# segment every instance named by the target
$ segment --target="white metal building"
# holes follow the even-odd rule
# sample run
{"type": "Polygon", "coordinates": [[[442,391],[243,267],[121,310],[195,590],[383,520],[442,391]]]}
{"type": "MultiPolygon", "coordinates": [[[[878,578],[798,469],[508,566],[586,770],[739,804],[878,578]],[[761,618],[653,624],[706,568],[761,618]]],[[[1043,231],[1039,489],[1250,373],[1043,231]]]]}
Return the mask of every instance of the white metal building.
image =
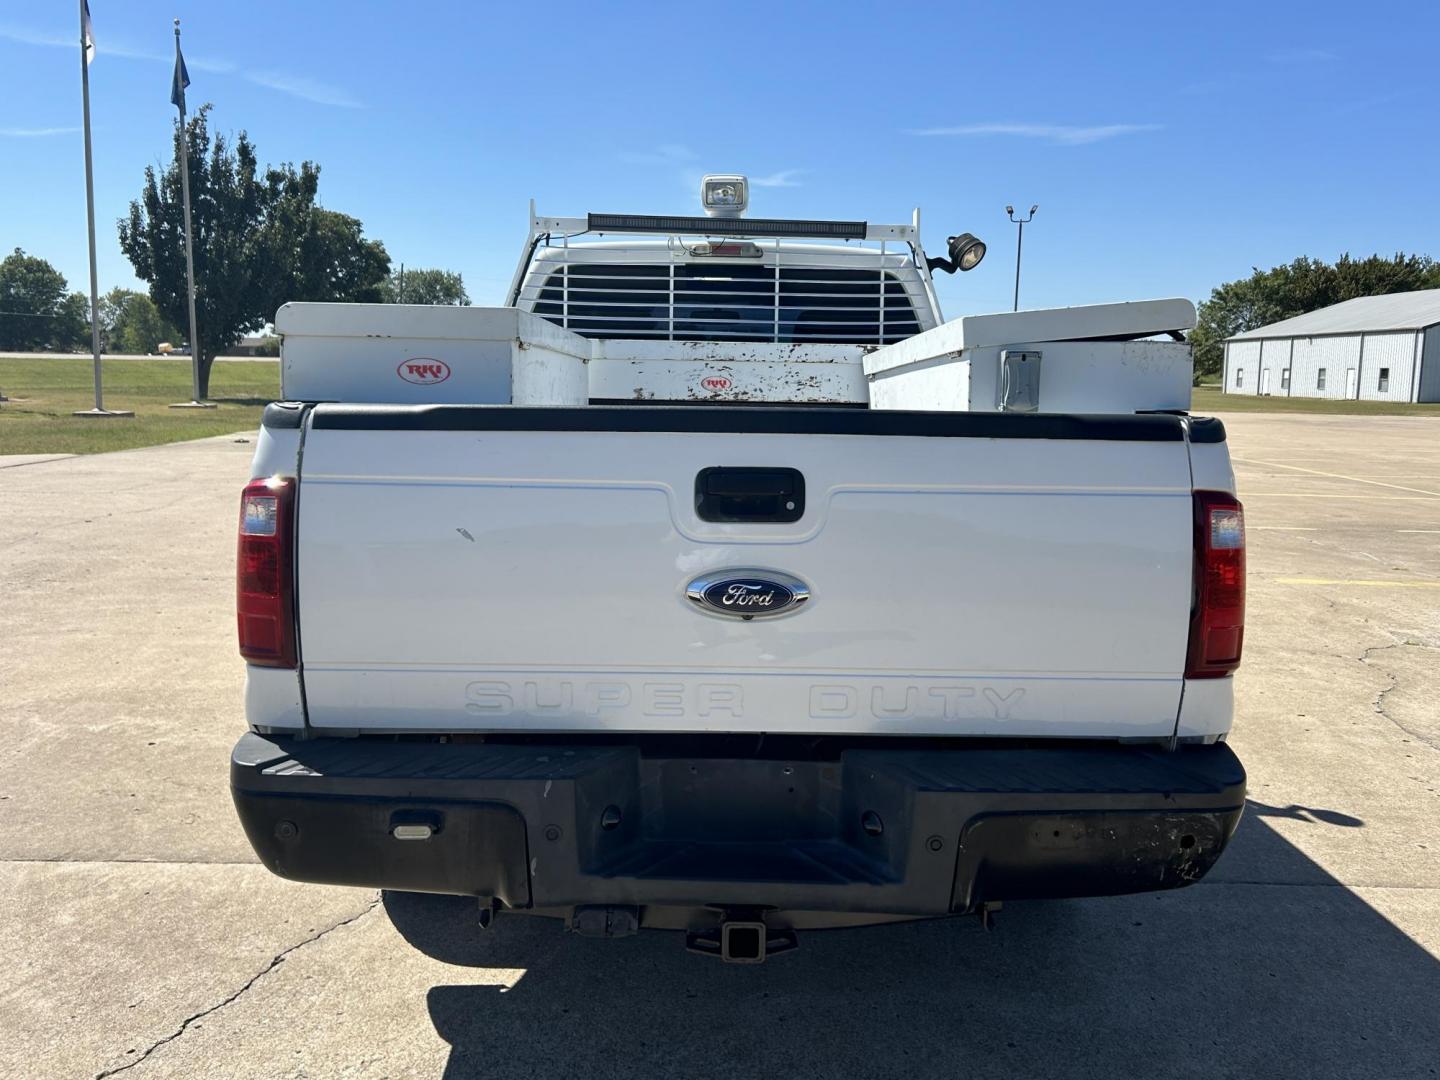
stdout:
{"type": "Polygon", "coordinates": [[[1440,402],[1440,288],[1357,298],[1234,336],[1225,341],[1223,391],[1236,394],[1410,402],[1440,402]]]}

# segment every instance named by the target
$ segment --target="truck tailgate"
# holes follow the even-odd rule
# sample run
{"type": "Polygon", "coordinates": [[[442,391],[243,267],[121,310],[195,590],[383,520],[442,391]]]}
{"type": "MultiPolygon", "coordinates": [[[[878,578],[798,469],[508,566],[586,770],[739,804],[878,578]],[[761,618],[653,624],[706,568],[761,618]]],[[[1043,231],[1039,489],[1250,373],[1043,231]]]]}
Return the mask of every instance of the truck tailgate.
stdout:
{"type": "Polygon", "coordinates": [[[1183,682],[1192,582],[1192,486],[1184,420],[1169,416],[1094,417],[805,409],[643,407],[553,409],[320,405],[306,423],[298,503],[297,596],[304,689],[310,724],[321,729],[464,731],[693,731],[914,733],[1011,736],[1165,736],[1174,731],[1183,682]],[[804,477],[803,513],[795,522],[707,521],[696,511],[696,476],[713,467],[793,469],[804,477]],[[740,568],[790,575],[807,585],[811,599],[790,615],[746,621],[709,613],[687,598],[687,586],[708,572],[740,568]]]}

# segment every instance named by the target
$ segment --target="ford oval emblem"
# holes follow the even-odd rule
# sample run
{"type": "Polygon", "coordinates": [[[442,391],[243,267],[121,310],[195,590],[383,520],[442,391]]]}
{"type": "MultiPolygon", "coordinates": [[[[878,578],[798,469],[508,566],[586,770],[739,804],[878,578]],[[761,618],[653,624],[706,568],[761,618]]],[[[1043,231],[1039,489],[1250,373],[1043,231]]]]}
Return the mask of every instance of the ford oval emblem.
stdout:
{"type": "Polygon", "coordinates": [[[794,612],[810,599],[809,587],[802,581],[790,575],[761,569],[733,569],[712,572],[698,577],[689,583],[686,591],[687,599],[708,613],[746,620],[771,617],[794,612]]]}

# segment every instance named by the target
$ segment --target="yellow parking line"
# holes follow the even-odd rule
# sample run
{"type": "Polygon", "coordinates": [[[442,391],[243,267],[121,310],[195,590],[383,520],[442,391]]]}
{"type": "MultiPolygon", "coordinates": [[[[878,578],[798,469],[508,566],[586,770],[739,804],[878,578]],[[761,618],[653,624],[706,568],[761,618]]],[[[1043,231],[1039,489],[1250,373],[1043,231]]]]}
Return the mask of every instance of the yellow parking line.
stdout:
{"type": "Polygon", "coordinates": [[[1440,492],[1410,487],[1326,472],[1290,465],[1239,458],[1231,458],[1232,462],[1250,465],[1257,465],[1269,468],[1282,468],[1318,476],[1406,491],[1440,498],[1440,492]]]}
{"type": "Polygon", "coordinates": [[[1281,492],[1256,492],[1242,486],[1239,493],[1245,501],[1253,497],[1278,498],[1282,497],[1289,498],[1340,499],[1382,501],[1412,501],[1435,502],[1435,498],[1424,496],[1393,496],[1385,495],[1281,492]]]}
{"type": "Polygon", "coordinates": [[[1409,581],[1345,579],[1301,578],[1278,578],[1274,581],[1279,584],[1321,586],[1352,586],[1390,588],[1429,588],[1440,589],[1440,581],[1409,581]]]}

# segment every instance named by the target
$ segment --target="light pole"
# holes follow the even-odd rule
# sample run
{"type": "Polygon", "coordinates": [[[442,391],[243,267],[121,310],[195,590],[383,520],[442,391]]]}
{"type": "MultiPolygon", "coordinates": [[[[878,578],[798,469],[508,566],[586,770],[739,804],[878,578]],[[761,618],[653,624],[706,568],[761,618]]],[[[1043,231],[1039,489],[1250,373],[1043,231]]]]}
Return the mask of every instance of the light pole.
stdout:
{"type": "Polygon", "coordinates": [[[1017,224],[1018,229],[1014,299],[1012,311],[1018,311],[1018,305],[1021,262],[1021,255],[1023,244],[1023,233],[1024,225],[1030,222],[1038,209],[1038,203],[1030,208],[1028,217],[1022,218],[1016,218],[1013,206],[1006,206],[1007,215],[1012,222],[1017,224]]]}

